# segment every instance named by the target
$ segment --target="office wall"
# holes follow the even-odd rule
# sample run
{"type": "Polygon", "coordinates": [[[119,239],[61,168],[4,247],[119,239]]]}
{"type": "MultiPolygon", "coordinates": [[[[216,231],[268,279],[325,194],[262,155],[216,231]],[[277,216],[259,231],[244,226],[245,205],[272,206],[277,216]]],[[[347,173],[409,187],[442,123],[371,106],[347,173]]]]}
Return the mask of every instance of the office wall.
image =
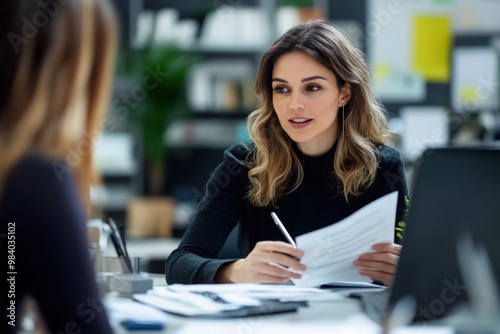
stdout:
{"type": "MultiPolygon", "coordinates": [[[[495,17],[495,13],[500,13],[500,2],[484,0],[357,0],[353,1],[316,1],[328,4],[328,17],[335,25],[358,28],[359,45],[366,54],[376,83],[382,74],[396,73],[401,82],[388,87],[389,94],[380,94],[382,102],[396,122],[392,125],[404,135],[405,131],[398,119],[403,114],[415,115],[421,110],[420,117],[429,112],[445,113],[448,121],[444,142],[448,142],[470,121],[484,127],[473,140],[484,140],[485,133],[498,127],[498,110],[493,108],[482,115],[485,110],[471,110],[465,113],[457,114],[452,104],[453,62],[453,52],[456,47],[476,46],[493,48],[500,37],[500,21],[495,17]],[[447,16],[452,24],[448,36],[443,37],[450,45],[446,54],[449,73],[446,78],[439,80],[430,79],[416,75],[412,63],[415,52],[410,48],[414,45],[415,15],[424,17],[447,16]],[[401,86],[406,82],[412,83],[410,90],[405,91],[401,86]],[[488,125],[480,123],[489,118],[488,125]],[[396,72],[403,67],[403,74],[396,72]]],[[[256,8],[269,2],[253,0],[199,0],[187,1],[165,0],[113,0],[120,14],[125,40],[129,40],[134,33],[136,27],[134,22],[139,12],[137,8],[155,11],[165,8],[174,8],[179,12],[178,20],[195,19],[202,28],[206,14],[225,7],[229,12],[245,7],[256,8]]],[[[176,165],[169,170],[177,175],[166,181],[163,192],[171,194],[184,182],[188,189],[203,189],[204,182],[221,156],[224,145],[210,148],[197,147],[188,152],[189,147],[177,150],[178,156],[173,155],[166,165],[176,165]],[[175,168],[183,164],[200,166],[203,170],[195,177],[188,168],[175,168]]],[[[244,50],[236,48],[224,50],[204,49],[199,53],[203,61],[241,61],[250,63],[255,72],[261,50],[255,49],[244,50]]],[[[250,108],[230,113],[213,112],[195,113],[194,118],[199,124],[207,121],[221,122],[229,119],[228,126],[240,126],[250,108]]],[[[498,94],[498,79],[491,78],[491,94],[498,94]]],[[[435,138],[423,138],[419,143],[423,144],[432,143],[435,138]]],[[[436,126],[442,126],[441,117],[434,117],[436,126]]],[[[249,28],[255,30],[264,29],[260,26],[249,28]]],[[[431,39],[429,43],[437,43],[435,39],[431,39]]],[[[188,49],[191,54],[196,48],[188,49]]],[[[433,52],[431,44],[428,51],[433,52]]],[[[433,143],[442,142],[441,138],[433,143]]],[[[425,38],[421,45],[426,45],[425,38]]],[[[237,131],[229,130],[236,135],[237,131]]],[[[191,130],[197,126],[190,126],[191,130]]]]}
{"type": "MultiPolygon", "coordinates": [[[[500,106],[498,102],[499,90],[499,53],[500,21],[494,17],[500,10],[500,2],[495,1],[449,0],[422,0],[418,1],[372,0],[367,2],[367,15],[365,25],[365,35],[367,36],[366,51],[376,87],[384,105],[392,116],[399,117],[404,109],[418,117],[418,112],[445,113],[448,120],[447,128],[438,130],[446,132],[446,141],[436,140],[437,144],[470,141],[488,141],[498,136],[500,106]],[[457,65],[459,61],[468,66],[457,65]]],[[[421,142],[433,143],[429,133],[417,140],[421,142]]],[[[403,135],[408,134],[402,126],[403,135]]],[[[422,125],[426,118],[422,115],[422,125]]]]}

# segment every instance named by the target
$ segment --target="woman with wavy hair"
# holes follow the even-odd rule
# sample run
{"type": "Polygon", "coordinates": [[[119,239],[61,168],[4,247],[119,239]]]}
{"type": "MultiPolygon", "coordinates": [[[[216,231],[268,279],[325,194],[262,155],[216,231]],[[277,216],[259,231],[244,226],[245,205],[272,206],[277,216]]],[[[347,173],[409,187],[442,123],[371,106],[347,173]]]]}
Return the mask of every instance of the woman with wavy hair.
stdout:
{"type": "Polygon", "coordinates": [[[92,141],[101,129],[108,103],[117,38],[116,21],[112,9],[102,0],[41,1],[21,0],[6,0],[0,5],[2,13],[8,14],[1,23],[0,70],[1,74],[0,107],[0,220],[3,235],[0,245],[4,259],[1,266],[3,273],[13,272],[10,281],[2,280],[2,290],[9,298],[2,297],[2,305],[5,333],[18,332],[21,328],[23,303],[28,299],[35,301],[49,332],[112,333],[104,308],[100,299],[88,248],[86,222],[90,206],[89,189],[94,177],[92,167],[92,141]]]}
{"type": "MultiPolygon", "coordinates": [[[[208,182],[206,192],[180,245],[169,257],[166,264],[166,278],[169,283],[248,282],[284,282],[292,278],[301,278],[300,272],[308,268],[297,260],[304,255],[303,251],[288,244],[271,219],[270,213],[274,210],[285,223],[289,234],[296,236],[324,227],[341,220],[372,201],[394,191],[398,191],[397,221],[402,220],[406,210],[405,201],[408,191],[403,163],[398,152],[383,143],[389,135],[386,112],[377,101],[371,89],[368,68],[362,53],[343,33],[326,22],[321,20],[302,23],[292,28],[277,40],[263,55],[258,72],[255,87],[260,106],[248,116],[248,130],[252,141],[235,144],[224,153],[224,159],[208,182]],[[239,224],[238,247],[242,259],[216,259],[227,235],[239,224]]],[[[391,285],[398,263],[401,246],[396,243],[388,244],[374,244],[372,252],[361,254],[353,264],[359,268],[359,273],[386,285],[391,285]]]]}

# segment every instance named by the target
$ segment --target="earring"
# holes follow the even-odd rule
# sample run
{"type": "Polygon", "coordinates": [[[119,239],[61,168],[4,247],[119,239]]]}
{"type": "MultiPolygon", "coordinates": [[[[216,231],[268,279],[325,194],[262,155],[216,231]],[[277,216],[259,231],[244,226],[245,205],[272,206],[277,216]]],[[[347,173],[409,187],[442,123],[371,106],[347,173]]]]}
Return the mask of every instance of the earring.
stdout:
{"type": "Polygon", "coordinates": [[[342,138],[344,141],[344,137],[345,127],[344,129],[345,121],[345,112],[344,108],[345,104],[343,104],[342,107],[342,132],[341,136],[342,134],[342,138]]]}

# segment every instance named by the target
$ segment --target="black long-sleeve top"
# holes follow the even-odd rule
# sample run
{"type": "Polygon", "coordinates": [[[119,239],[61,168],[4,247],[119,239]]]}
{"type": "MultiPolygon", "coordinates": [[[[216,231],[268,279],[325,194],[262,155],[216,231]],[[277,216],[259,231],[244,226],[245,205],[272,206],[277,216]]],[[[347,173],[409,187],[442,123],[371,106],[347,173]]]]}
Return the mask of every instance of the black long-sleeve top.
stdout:
{"type": "Polygon", "coordinates": [[[326,153],[318,157],[305,156],[296,146],[293,151],[301,160],[304,171],[304,178],[300,186],[294,191],[283,196],[277,203],[278,209],[270,206],[258,207],[252,204],[246,196],[249,188],[248,168],[245,162],[253,146],[252,142],[242,142],[234,145],[224,152],[223,160],[212,174],[207,184],[205,196],[201,201],[178,248],[171,253],[166,262],[166,279],[168,284],[179,283],[189,284],[198,283],[214,283],[214,278],[220,266],[235,259],[217,259],[218,254],[231,230],[239,223],[238,249],[242,257],[246,257],[258,241],[269,240],[286,240],[274,223],[270,215],[273,210],[285,224],[288,231],[293,238],[300,235],[338,222],[374,200],[394,191],[398,190],[398,200],[396,222],[403,220],[406,212],[406,200],[408,191],[404,165],[397,151],[383,144],[378,149],[378,167],[375,180],[360,196],[352,197],[347,201],[340,189],[337,178],[332,174],[333,161],[336,150],[336,144],[326,153]]]}
{"type": "Polygon", "coordinates": [[[100,298],[89,253],[87,238],[86,220],[70,167],[61,162],[37,153],[28,153],[15,167],[10,174],[0,201],[1,248],[2,256],[0,267],[3,277],[1,281],[2,293],[1,304],[4,333],[14,333],[19,330],[21,318],[20,311],[23,300],[28,294],[36,300],[49,330],[53,333],[112,333],[105,310],[100,298]],[[15,311],[8,310],[13,303],[15,311]],[[9,254],[14,262],[8,263],[9,254]]]}

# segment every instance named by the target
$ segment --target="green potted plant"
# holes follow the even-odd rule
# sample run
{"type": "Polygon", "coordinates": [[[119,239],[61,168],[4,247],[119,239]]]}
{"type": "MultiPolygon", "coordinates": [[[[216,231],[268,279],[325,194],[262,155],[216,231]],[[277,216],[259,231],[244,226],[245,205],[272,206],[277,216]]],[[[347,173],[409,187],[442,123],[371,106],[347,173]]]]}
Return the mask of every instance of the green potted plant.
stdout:
{"type": "Polygon", "coordinates": [[[161,195],[165,174],[165,163],[169,147],[164,141],[164,133],[172,121],[189,115],[190,111],[185,98],[185,90],[188,73],[191,67],[196,61],[196,57],[183,51],[177,44],[166,44],[160,46],[150,47],[135,51],[134,62],[139,70],[142,89],[145,94],[144,98],[139,101],[137,110],[132,113],[130,119],[140,134],[145,161],[148,184],[148,194],[153,195],[161,195]]]}

